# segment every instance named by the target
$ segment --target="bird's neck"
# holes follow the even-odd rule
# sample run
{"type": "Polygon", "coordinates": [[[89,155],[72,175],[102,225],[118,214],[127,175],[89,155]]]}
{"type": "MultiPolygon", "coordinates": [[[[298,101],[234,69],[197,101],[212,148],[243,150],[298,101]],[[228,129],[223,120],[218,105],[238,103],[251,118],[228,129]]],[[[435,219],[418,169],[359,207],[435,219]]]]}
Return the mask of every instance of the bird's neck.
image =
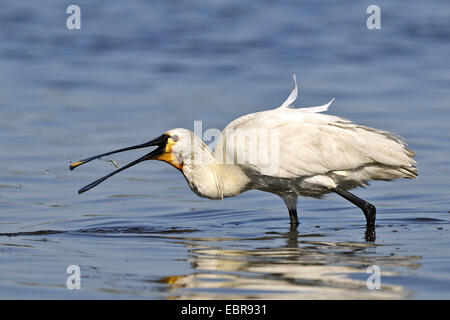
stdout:
{"type": "Polygon", "coordinates": [[[221,199],[239,194],[249,189],[250,180],[238,166],[234,165],[221,164],[217,162],[211,150],[202,142],[202,146],[198,148],[194,148],[195,152],[189,157],[183,160],[183,167],[182,171],[192,191],[202,197],[213,199],[221,199]]]}

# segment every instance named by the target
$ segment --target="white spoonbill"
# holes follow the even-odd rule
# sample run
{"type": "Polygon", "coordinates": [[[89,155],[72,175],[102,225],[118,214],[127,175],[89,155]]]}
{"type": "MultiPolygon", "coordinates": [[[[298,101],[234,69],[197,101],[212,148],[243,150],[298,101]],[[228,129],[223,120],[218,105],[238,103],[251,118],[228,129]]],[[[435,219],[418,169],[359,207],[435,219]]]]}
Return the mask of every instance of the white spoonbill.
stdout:
{"type": "Polygon", "coordinates": [[[146,143],[109,152],[91,157],[71,164],[71,171],[80,165],[107,155],[134,149],[156,146],[151,152],[80,189],[80,194],[94,187],[119,172],[145,160],[160,160],[168,163],[182,172],[191,190],[199,196],[211,199],[221,199],[234,196],[253,189],[274,193],[283,199],[289,211],[291,226],[298,226],[297,207],[298,196],[319,198],[328,193],[335,192],[363,210],[368,227],[375,224],[376,207],[348,191],[359,186],[366,186],[369,180],[390,180],[400,178],[416,178],[418,174],[414,154],[400,138],[388,132],[356,124],[343,118],[320,113],[327,110],[334,99],[322,106],[295,109],[292,105],[296,99],[298,90],[294,74],[294,88],[285,102],[279,108],[245,115],[231,122],[223,131],[217,142],[214,152],[207,147],[204,142],[190,130],[179,128],[170,130],[158,137],[146,143]]]}

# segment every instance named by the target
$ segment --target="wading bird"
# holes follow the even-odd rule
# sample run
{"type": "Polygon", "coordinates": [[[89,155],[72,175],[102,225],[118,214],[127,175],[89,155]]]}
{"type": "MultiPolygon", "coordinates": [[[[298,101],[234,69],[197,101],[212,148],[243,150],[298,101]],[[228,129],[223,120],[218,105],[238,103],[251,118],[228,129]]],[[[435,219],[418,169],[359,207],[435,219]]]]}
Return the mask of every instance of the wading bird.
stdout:
{"type": "Polygon", "coordinates": [[[146,143],[97,155],[71,164],[71,170],[83,164],[98,158],[124,151],[155,146],[151,152],[80,189],[80,194],[94,187],[119,172],[146,160],[160,160],[168,163],[182,172],[191,190],[199,196],[211,199],[221,199],[234,196],[253,189],[274,193],[283,199],[289,211],[291,226],[296,228],[298,224],[297,209],[298,196],[319,198],[328,193],[334,192],[354,204],[363,211],[368,226],[374,226],[376,214],[375,206],[347,191],[360,186],[366,186],[369,180],[390,180],[400,178],[416,178],[418,174],[414,154],[400,138],[388,132],[356,124],[346,119],[320,113],[326,111],[334,99],[322,106],[303,108],[293,108],[293,103],[296,99],[298,90],[294,74],[294,88],[284,103],[276,109],[245,115],[231,122],[223,131],[217,142],[214,152],[206,146],[204,142],[190,130],[178,128],[166,132],[160,136],[146,143]]]}

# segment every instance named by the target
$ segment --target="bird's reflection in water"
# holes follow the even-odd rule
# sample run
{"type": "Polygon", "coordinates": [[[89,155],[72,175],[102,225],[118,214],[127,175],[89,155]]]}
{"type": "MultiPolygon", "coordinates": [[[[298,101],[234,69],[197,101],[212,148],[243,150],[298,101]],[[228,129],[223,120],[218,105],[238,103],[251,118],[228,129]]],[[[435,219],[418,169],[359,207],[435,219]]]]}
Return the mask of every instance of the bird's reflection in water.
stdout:
{"type": "MultiPolygon", "coordinates": [[[[390,253],[377,254],[378,244],[367,242],[334,242],[320,241],[325,238],[320,234],[301,234],[296,229],[285,233],[267,232],[268,236],[278,237],[285,240],[283,245],[276,247],[259,247],[252,249],[236,249],[236,245],[224,245],[217,239],[210,239],[215,245],[207,245],[208,241],[191,239],[183,243],[189,247],[191,265],[193,270],[191,274],[165,277],[159,280],[170,299],[398,299],[407,298],[409,293],[400,286],[385,284],[381,278],[381,290],[370,290],[367,286],[367,280],[371,274],[365,273],[369,265],[378,265],[382,271],[381,277],[396,275],[395,268],[418,268],[422,265],[418,262],[420,256],[402,256],[390,253]]],[[[374,230],[367,230],[366,235],[374,236],[374,230]]],[[[248,238],[241,241],[252,241],[248,238]]]]}

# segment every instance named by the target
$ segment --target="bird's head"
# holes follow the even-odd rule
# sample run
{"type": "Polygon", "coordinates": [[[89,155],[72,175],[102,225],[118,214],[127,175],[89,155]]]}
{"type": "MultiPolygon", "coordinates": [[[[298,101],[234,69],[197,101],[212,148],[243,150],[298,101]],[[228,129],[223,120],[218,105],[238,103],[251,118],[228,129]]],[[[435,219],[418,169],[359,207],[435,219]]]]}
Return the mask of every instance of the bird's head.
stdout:
{"type": "Polygon", "coordinates": [[[157,147],[150,152],[136,160],[122,167],[103,177],[80,189],[78,193],[83,193],[96,186],[110,177],[128,168],[146,160],[158,160],[166,162],[170,164],[174,167],[182,171],[186,162],[190,163],[194,154],[195,141],[200,143],[202,149],[205,145],[201,140],[195,136],[193,132],[186,129],[178,128],[167,131],[160,136],[152,140],[142,144],[124,148],[101,154],[70,164],[70,171],[81,165],[96,159],[113,154],[126,151],[131,150],[149,147],[157,147]]]}

